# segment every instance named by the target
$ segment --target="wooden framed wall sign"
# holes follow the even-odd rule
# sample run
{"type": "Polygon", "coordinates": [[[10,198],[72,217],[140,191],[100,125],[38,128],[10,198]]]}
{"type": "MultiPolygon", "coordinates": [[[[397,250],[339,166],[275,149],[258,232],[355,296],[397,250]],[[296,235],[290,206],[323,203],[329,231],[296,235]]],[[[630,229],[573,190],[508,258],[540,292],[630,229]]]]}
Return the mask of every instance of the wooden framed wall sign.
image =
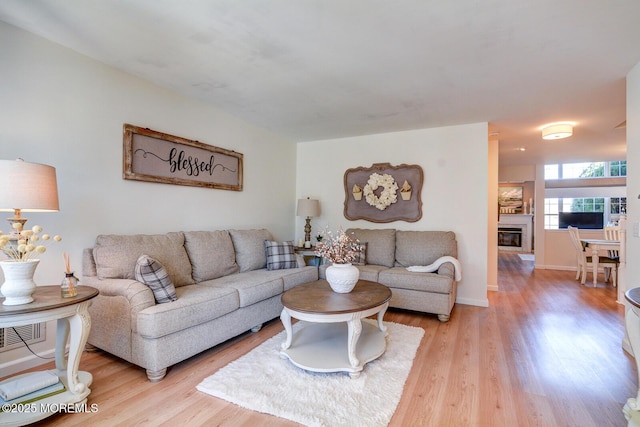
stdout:
{"type": "Polygon", "coordinates": [[[243,154],[234,151],[216,147],[197,141],[167,134],[131,125],[126,123],[123,128],[123,179],[180,185],[204,187],[237,191],[243,191],[243,154]]]}
{"type": "Polygon", "coordinates": [[[388,163],[378,163],[368,167],[359,167],[347,170],[344,175],[345,200],[344,205],[344,217],[350,220],[362,219],[373,222],[382,223],[397,221],[417,222],[422,216],[422,205],[421,196],[423,180],[423,171],[419,165],[405,165],[393,166],[388,163]]]}

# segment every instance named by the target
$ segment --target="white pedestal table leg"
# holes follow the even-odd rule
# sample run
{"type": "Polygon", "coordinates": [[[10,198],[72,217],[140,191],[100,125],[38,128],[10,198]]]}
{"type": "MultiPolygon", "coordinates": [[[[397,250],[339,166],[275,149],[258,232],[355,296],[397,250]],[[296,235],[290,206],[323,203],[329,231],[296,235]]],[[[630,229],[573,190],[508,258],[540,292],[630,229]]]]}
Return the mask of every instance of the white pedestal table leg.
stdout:
{"type": "Polygon", "coordinates": [[[351,366],[355,368],[360,366],[360,362],[356,355],[356,349],[357,343],[362,331],[362,324],[360,318],[348,320],[348,353],[349,359],[351,366]]]}
{"type": "Polygon", "coordinates": [[[292,339],[292,330],[291,317],[289,313],[285,307],[281,313],[280,318],[283,324],[286,331],[286,337],[285,342],[282,343],[281,348],[284,350],[288,349],[291,345],[292,339]]]}

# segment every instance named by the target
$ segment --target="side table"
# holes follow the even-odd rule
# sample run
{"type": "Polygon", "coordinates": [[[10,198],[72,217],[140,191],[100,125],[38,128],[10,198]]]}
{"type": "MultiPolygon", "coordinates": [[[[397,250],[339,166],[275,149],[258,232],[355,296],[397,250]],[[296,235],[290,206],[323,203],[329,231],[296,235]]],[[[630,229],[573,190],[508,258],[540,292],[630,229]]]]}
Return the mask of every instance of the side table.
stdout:
{"type": "Polygon", "coordinates": [[[323,259],[315,254],[315,246],[310,247],[312,248],[307,248],[296,246],[295,249],[296,254],[299,254],[303,256],[307,265],[318,266],[322,264],[323,259]]]}
{"type": "Polygon", "coordinates": [[[91,320],[88,310],[92,299],[98,295],[98,290],[88,286],[78,286],[78,295],[70,298],[61,298],[60,286],[38,286],[33,294],[34,301],[28,304],[11,306],[0,305],[0,328],[21,326],[53,320],[57,320],[55,359],[56,373],[66,388],[65,392],[42,399],[30,404],[24,404],[29,407],[0,412],[0,426],[17,426],[32,423],[47,417],[70,405],[80,405],[85,403],[90,392],[89,386],[92,381],[92,374],[78,371],[81,354],[89,335],[91,320]],[[68,358],[65,360],[65,348],[68,340],[69,344],[68,358]]]}

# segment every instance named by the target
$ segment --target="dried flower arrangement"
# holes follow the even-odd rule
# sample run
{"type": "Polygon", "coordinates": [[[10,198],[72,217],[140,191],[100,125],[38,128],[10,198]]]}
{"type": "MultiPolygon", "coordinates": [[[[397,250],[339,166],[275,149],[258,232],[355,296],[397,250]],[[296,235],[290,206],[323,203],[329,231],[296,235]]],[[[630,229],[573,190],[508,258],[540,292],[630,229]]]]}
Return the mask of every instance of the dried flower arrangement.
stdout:
{"type": "Polygon", "coordinates": [[[357,238],[348,236],[341,227],[335,235],[331,231],[327,230],[324,233],[324,239],[318,243],[314,252],[316,256],[324,258],[336,264],[345,264],[350,263],[356,260],[359,250],[359,242],[357,238]]]}
{"type": "Polygon", "coordinates": [[[10,235],[4,235],[0,230],[0,250],[6,254],[11,260],[21,262],[28,261],[45,252],[46,250],[46,245],[54,241],[58,242],[63,239],[57,235],[52,237],[48,234],[39,235],[44,230],[38,224],[27,230],[21,230],[21,223],[15,223],[13,227],[19,232],[19,239],[13,242],[10,235]]]}

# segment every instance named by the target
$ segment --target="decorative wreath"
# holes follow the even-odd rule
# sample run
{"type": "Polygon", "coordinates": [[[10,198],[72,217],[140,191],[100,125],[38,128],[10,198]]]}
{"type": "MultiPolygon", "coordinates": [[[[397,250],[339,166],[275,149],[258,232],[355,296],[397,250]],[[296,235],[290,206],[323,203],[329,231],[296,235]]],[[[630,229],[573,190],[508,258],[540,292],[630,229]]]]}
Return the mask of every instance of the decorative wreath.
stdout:
{"type": "Polygon", "coordinates": [[[364,187],[363,191],[366,200],[368,204],[380,210],[384,210],[389,206],[397,201],[396,191],[399,187],[391,175],[387,174],[382,175],[375,173],[371,174],[367,183],[364,187]],[[374,191],[380,186],[384,187],[383,190],[379,197],[375,195],[374,191]]]}

